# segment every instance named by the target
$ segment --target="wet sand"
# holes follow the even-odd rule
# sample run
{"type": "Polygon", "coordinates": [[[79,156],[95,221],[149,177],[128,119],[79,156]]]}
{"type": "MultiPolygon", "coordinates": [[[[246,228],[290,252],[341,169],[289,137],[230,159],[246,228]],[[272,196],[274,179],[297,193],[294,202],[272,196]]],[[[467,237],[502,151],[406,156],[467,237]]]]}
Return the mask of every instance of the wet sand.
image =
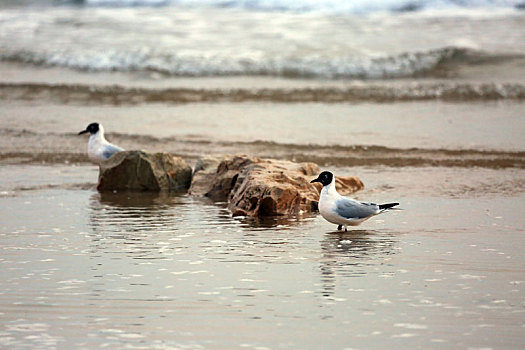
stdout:
{"type": "Polygon", "coordinates": [[[102,122],[109,140],[127,149],[144,149],[152,151],[167,151],[192,160],[206,153],[248,153],[261,156],[315,161],[323,165],[363,165],[368,164],[398,166],[413,165],[479,166],[494,167],[523,167],[525,141],[521,136],[524,132],[522,111],[524,103],[516,101],[452,103],[437,101],[424,101],[389,103],[270,103],[266,102],[234,103],[152,104],[130,105],[73,105],[34,101],[6,100],[2,105],[1,156],[3,162],[17,161],[24,156],[37,162],[59,163],[68,162],[86,162],[86,138],[75,135],[92,121],[102,122]]]}
{"type": "MultiPolygon", "coordinates": [[[[48,349],[139,348],[155,349],[194,348],[230,349],[235,348],[337,349],[354,348],[475,348],[514,349],[524,347],[525,298],[525,221],[524,104],[520,99],[448,101],[436,100],[379,103],[368,101],[338,103],[257,101],[244,102],[152,103],[94,103],[82,96],[65,101],[31,93],[2,99],[0,151],[0,251],[1,278],[0,287],[0,347],[48,349]],[[317,215],[259,220],[232,217],[223,204],[179,194],[100,194],[94,190],[98,169],[86,161],[86,138],[75,135],[91,121],[103,122],[110,140],[124,147],[173,152],[193,164],[201,154],[238,153],[302,161],[314,161],[338,174],[360,176],[366,187],[354,197],[371,202],[400,201],[402,209],[383,214],[344,235],[317,215]]],[[[304,87],[298,79],[268,88],[304,87]]],[[[238,77],[223,88],[247,88],[238,77]]]]}

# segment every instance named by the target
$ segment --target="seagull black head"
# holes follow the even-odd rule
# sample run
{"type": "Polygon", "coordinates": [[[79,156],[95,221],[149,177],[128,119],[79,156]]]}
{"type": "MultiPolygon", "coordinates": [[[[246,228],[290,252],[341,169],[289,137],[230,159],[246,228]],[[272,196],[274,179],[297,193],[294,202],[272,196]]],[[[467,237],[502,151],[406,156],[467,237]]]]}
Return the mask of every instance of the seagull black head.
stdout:
{"type": "Polygon", "coordinates": [[[92,135],[96,134],[99,131],[100,127],[98,123],[92,123],[88,125],[86,129],[78,133],[78,135],[80,135],[88,132],[92,135]]]}
{"type": "Polygon", "coordinates": [[[327,171],[323,171],[323,172],[319,174],[319,176],[315,179],[311,181],[311,183],[318,182],[319,182],[324,186],[326,186],[332,183],[333,179],[333,175],[331,172],[327,171]]]}

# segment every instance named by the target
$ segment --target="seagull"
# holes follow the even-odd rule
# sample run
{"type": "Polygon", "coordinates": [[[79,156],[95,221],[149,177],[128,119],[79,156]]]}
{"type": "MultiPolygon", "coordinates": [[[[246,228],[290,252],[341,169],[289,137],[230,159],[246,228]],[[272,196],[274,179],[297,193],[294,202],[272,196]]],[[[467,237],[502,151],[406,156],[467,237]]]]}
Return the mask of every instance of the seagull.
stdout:
{"type": "Polygon", "coordinates": [[[93,163],[98,164],[103,161],[110,158],[114,154],[118,152],[125,150],[110,143],[105,139],[104,134],[104,129],[102,125],[98,123],[92,123],[87,126],[87,128],[77,134],[80,135],[89,132],[90,136],[88,143],[88,157],[93,163]]]}
{"type": "Polygon", "coordinates": [[[317,178],[310,183],[319,182],[323,185],[320,196],[319,205],[319,210],[323,218],[330,222],[338,225],[338,231],[344,228],[347,233],[347,225],[356,226],[368,219],[383,212],[388,209],[400,204],[398,203],[391,203],[378,205],[373,203],[361,202],[342,196],[336,191],[335,183],[333,173],[324,170],[317,178]]]}

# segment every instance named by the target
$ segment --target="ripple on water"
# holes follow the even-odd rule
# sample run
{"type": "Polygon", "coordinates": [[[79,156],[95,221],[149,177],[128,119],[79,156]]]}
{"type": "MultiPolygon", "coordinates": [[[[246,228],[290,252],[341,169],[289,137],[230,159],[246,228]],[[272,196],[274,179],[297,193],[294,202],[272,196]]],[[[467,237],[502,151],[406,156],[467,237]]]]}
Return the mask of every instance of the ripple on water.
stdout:
{"type": "MultiPolygon", "coordinates": [[[[2,236],[4,254],[0,259],[4,280],[0,300],[4,306],[2,318],[11,319],[0,334],[0,347],[12,348],[18,345],[50,344],[47,348],[57,347],[62,340],[52,335],[71,324],[85,326],[91,336],[80,335],[77,343],[90,347],[125,347],[155,346],[154,338],[161,335],[167,340],[157,348],[181,347],[175,338],[183,338],[182,344],[191,344],[195,338],[206,339],[211,334],[226,334],[231,327],[245,328],[250,335],[260,331],[281,331],[287,339],[297,336],[292,330],[299,329],[304,337],[314,328],[320,332],[346,334],[349,326],[357,328],[351,339],[381,337],[396,342],[450,342],[447,332],[434,333],[434,317],[446,316],[463,326],[462,332],[500,331],[492,315],[509,317],[523,306],[514,301],[523,284],[518,274],[502,278],[501,285],[508,287],[506,291],[495,290],[489,283],[495,275],[491,269],[458,268],[455,242],[449,243],[449,239],[464,239],[445,235],[444,230],[423,234],[434,243],[444,236],[443,243],[426,245],[420,234],[377,230],[355,230],[350,233],[326,232],[334,229],[318,216],[284,223],[282,219],[271,224],[249,219],[232,218],[222,205],[211,205],[186,196],[138,194],[146,199],[109,197],[91,192],[80,205],[86,205],[84,216],[78,217],[65,213],[60,222],[75,221],[61,226],[55,220],[35,236],[31,228],[22,233],[2,236]],[[15,320],[12,316],[22,314],[26,319],[15,320]]],[[[499,246],[487,246],[498,251],[480,251],[480,243],[472,252],[498,259],[499,246]]]]}

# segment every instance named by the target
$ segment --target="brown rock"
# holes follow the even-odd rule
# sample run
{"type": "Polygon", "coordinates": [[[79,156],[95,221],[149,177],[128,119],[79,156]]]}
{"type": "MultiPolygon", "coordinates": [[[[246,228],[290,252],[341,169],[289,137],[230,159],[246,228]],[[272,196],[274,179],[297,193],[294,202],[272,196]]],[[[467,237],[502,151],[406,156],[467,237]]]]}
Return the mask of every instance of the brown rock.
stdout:
{"type": "Polygon", "coordinates": [[[167,153],[148,153],[141,151],[123,151],[116,154],[109,159],[100,163],[99,182],[97,188],[100,191],[129,190],[148,191],[174,190],[187,189],[191,183],[192,169],[182,158],[174,157],[167,153]]]}
{"type": "Polygon", "coordinates": [[[231,181],[234,174],[231,175],[222,173],[220,179],[217,175],[219,164],[229,156],[219,156],[215,157],[211,156],[205,156],[198,159],[196,163],[190,188],[188,194],[195,196],[206,196],[216,201],[226,201],[228,198],[229,192],[231,188],[231,181]]]}
{"type": "MultiPolygon", "coordinates": [[[[275,160],[244,156],[225,156],[216,158],[207,157],[197,164],[192,185],[189,194],[206,196],[218,201],[229,201],[228,206],[234,216],[265,216],[297,214],[301,212],[309,212],[317,210],[320,188],[310,182],[320,171],[318,165],[311,163],[295,163],[287,161],[275,160]]],[[[357,177],[336,178],[336,185],[340,192],[345,194],[354,192],[364,187],[362,183],[357,177]]]]}

